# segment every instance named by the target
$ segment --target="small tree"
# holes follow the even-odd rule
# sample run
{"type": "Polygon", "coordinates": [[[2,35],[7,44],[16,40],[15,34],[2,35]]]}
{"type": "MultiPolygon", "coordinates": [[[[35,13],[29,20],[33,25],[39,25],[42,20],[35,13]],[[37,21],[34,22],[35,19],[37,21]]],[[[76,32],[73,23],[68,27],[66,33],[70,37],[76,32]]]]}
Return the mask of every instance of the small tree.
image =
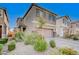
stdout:
{"type": "Polygon", "coordinates": [[[37,20],[39,28],[42,28],[46,22],[45,21],[43,18],[44,17],[37,17],[37,20]]]}

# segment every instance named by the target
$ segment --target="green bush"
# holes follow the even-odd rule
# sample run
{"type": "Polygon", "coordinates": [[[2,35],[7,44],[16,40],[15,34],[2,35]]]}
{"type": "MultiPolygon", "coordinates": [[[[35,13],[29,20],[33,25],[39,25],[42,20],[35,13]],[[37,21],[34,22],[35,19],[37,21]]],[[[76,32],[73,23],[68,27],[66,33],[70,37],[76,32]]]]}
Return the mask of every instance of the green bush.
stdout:
{"type": "Polygon", "coordinates": [[[19,42],[23,40],[22,36],[23,37],[24,36],[23,32],[17,32],[15,35],[15,39],[18,43],[19,40],[19,42]]]}
{"type": "Polygon", "coordinates": [[[55,41],[53,40],[52,39],[49,43],[52,48],[56,47],[55,41]]]}
{"type": "Polygon", "coordinates": [[[24,41],[24,42],[26,45],[29,44],[33,44],[33,39],[32,35],[28,34],[30,35],[27,35],[24,41]]]}
{"type": "Polygon", "coordinates": [[[35,41],[34,48],[35,50],[41,52],[46,50],[47,48],[47,44],[45,40],[43,39],[38,39],[35,41]]]}
{"type": "Polygon", "coordinates": [[[2,53],[3,45],[1,43],[0,46],[0,56],[2,53]]]}
{"type": "Polygon", "coordinates": [[[79,37],[76,35],[74,35],[73,40],[79,40],[79,37]]]}
{"type": "Polygon", "coordinates": [[[8,50],[11,51],[15,49],[16,45],[14,40],[10,42],[9,42],[8,46],[8,50]]]}
{"type": "Polygon", "coordinates": [[[1,39],[0,40],[0,44],[4,44],[7,43],[8,39],[9,38],[3,38],[1,39]]]}
{"type": "Polygon", "coordinates": [[[26,45],[29,44],[33,45],[37,39],[39,39],[43,37],[37,33],[33,32],[31,33],[26,34],[24,38],[24,42],[26,45]]]}
{"type": "Polygon", "coordinates": [[[31,32],[33,33],[28,33],[25,35],[24,42],[25,44],[29,44],[33,45],[35,50],[38,51],[42,51],[46,50],[47,46],[47,44],[45,40],[44,41],[44,37],[43,37],[37,33],[35,32],[31,32]]]}
{"type": "Polygon", "coordinates": [[[67,47],[63,48],[60,48],[59,50],[62,54],[67,55],[76,55],[77,53],[78,52],[70,48],[65,48],[67,47]]]}
{"type": "Polygon", "coordinates": [[[69,38],[75,40],[79,40],[79,35],[78,34],[74,34],[70,35],[66,34],[65,37],[65,38],[69,38]]]}

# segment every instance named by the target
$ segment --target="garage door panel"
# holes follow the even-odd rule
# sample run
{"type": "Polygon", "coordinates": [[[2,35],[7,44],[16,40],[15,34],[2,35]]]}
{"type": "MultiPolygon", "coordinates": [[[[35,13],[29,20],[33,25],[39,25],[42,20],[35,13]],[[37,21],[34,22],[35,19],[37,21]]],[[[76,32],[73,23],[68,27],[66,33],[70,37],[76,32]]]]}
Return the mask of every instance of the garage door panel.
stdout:
{"type": "Polygon", "coordinates": [[[37,31],[38,33],[47,38],[53,37],[53,30],[43,29],[41,29],[37,31]]]}

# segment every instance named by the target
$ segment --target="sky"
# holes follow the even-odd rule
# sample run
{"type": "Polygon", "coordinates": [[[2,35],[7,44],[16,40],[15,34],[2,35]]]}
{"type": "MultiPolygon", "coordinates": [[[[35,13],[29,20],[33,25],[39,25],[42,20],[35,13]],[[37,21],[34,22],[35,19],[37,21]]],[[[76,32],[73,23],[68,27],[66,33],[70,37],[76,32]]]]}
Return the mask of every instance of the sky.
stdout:
{"type": "MultiPolygon", "coordinates": [[[[71,3],[73,4],[69,3],[70,4],[66,3],[40,3],[36,4],[39,5],[39,6],[44,8],[54,13],[59,15],[60,16],[66,16],[64,15],[70,16],[70,17],[72,21],[76,21],[79,20],[79,4],[75,3],[76,4],[71,3]]],[[[17,18],[19,17],[23,17],[29,8],[31,4],[27,3],[0,3],[0,8],[5,8],[6,9],[9,21],[10,28],[14,28],[16,23],[17,18]]]]}

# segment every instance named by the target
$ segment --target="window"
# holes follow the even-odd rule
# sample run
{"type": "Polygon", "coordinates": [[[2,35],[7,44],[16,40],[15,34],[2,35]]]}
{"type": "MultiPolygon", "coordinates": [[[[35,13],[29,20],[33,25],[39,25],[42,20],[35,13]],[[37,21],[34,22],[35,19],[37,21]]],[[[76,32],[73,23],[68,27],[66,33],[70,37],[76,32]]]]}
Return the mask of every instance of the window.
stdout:
{"type": "Polygon", "coordinates": [[[43,11],[43,16],[46,17],[46,13],[44,12],[43,11]]]}
{"type": "Polygon", "coordinates": [[[51,20],[52,19],[52,15],[49,14],[48,19],[51,20]]]}
{"type": "Polygon", "coordinates": [[[63,19],[63,22],[66,26],[68,24],[67,20],[63,19]]]}
{"type": "Polygon", "coordinates": [[[37,8],[36,12],[36,16],[41,16],[46,17],[46,13],[41,10],[38,10],[37,8]]]}
{"type": "Polygon", "coordinates": [[[55,16],[49,14],[49,20],[55,21],[55,16]]]}
{"type": "Polygon", "coordinates": [[[36,16],[40,16],[40,10],[36,10],[36,16]]]}
{"type": "Polygon", "coordinates": [[[52,21],[55,21],[55,16],[52,16],[52,21]]]}

